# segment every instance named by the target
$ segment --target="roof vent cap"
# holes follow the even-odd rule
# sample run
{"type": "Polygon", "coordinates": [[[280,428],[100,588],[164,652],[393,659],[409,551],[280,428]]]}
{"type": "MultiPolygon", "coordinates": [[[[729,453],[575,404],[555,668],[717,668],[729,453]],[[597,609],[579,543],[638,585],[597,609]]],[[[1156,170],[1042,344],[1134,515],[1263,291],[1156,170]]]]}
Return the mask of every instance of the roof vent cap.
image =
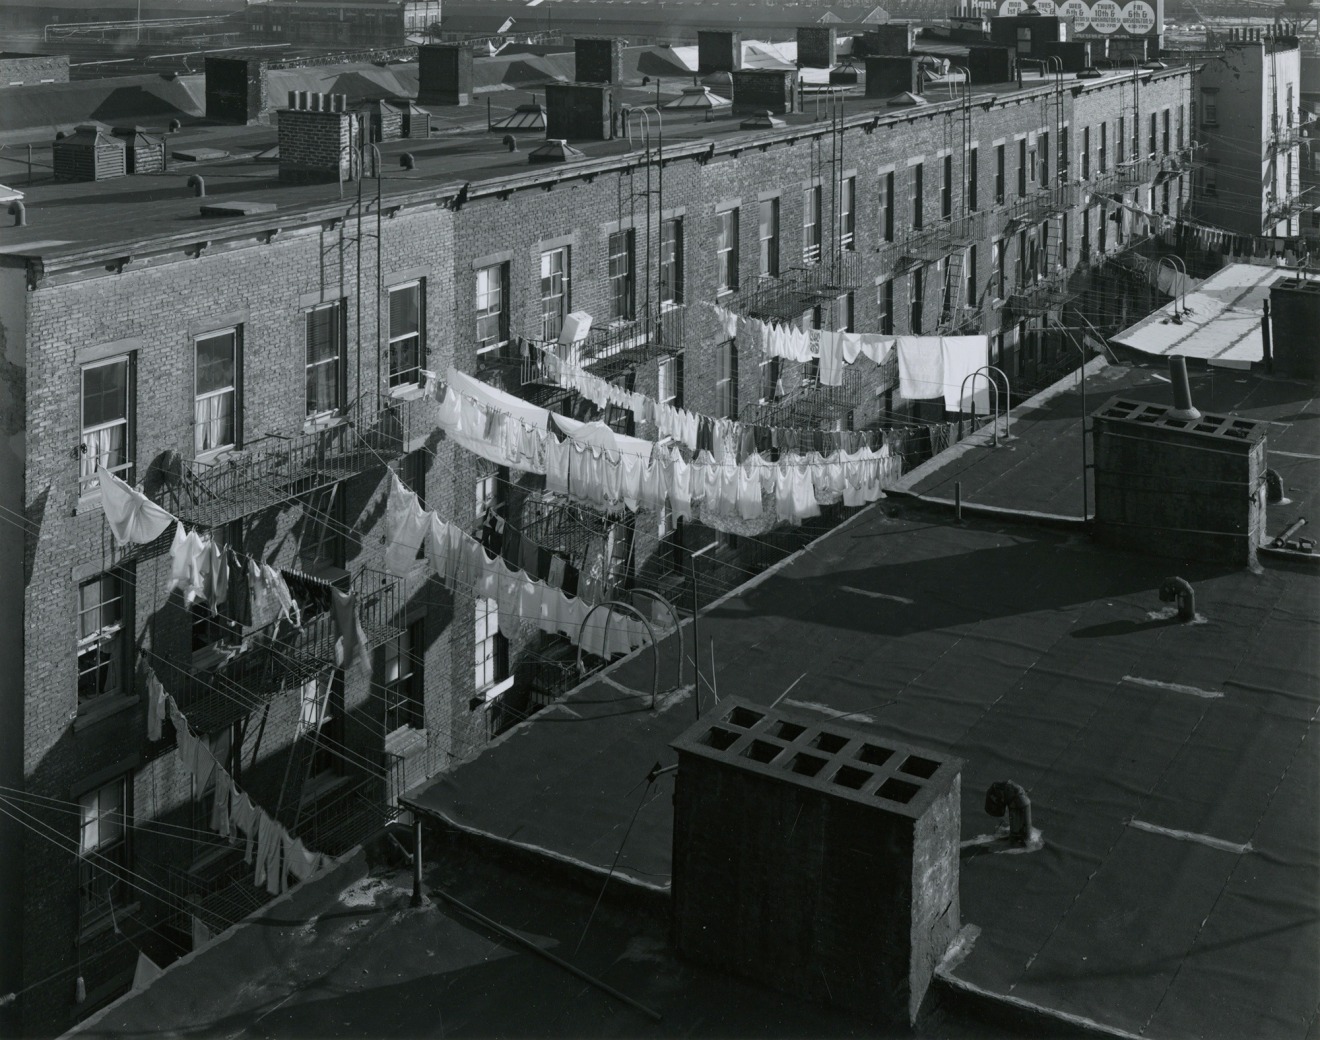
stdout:
{"type": "Polygon", "coordinates": [[[562,163],[586,158],[584,153],[568,145],[567,141],[563,139],[548,139],[545,143],[529,153],[528,158],[529,163],[562,163]]]}

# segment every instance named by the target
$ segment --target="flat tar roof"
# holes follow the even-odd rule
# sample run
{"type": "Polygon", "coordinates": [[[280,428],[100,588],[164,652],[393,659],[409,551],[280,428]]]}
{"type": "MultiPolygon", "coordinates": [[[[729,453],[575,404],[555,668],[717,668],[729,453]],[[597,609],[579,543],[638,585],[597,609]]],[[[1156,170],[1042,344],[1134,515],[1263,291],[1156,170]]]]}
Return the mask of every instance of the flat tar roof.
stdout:
{"type": "MultiPolygon", "coordinates": [[[[702,682],[702,714],[719,711],[714,694],[789,705],[963,758],[961,907],[968,940],[942,971],[948,984],[1123,1034],[1153,1037],[1313,1036],[1320,985],[1320,921],[1314,910],[1320,851],[1320,640],[1320,570],[1269,560],[1261,572],[1099,549],[1083,533],[994,516],[957,522],[948,509],[894,497],[867,510],[709,609],[700,619],[702,682]],[[1027,788],[1045,847],[1014,855],[991,841],[997,822],[982,810],[986,788],[1006,778],[1027,788]],[[1194,584],[1200,623],[1178,624],[1156,596],[1161,580],[1175,573],[1194,584]]],[[[693,722],[692,668],[682,663],[684,686],[673,690],[680,646],[672,634],[658,646],[660,700],[651,710],[652,652],[647,647],[408,796],[411,803],[457,827],[604,875],[618,855],[615,878],[662,892],[669,884],[672,819],[666,776],[646,787],[652,762],[673,763],[669,744],[693,722]]],[[[1032,484],[1031,468],[1059,464],[1046,452],[1033,459],[1029,443],[1053,440],[1077,421],[1075,396],[1018,421],[1022,469],[998,472],[999,491],[1032,484]]],[[[1311,466],[1320,460],[1320,426],[1313,384],[1283,383],[1276,402],[1311,466]]],[[[992,468],[1014,453],[983,448],[992,468]]]]}

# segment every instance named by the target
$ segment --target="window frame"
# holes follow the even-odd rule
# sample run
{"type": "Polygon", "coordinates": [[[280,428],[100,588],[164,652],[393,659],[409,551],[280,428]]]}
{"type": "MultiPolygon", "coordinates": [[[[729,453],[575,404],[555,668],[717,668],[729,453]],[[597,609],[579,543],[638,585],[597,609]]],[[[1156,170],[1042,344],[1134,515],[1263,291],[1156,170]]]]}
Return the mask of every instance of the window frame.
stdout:
{"type": "Polygon", "coordinates": [[[910,168],[909,182],[910,198],[910,214],[911,226],[913,230],[921,230],[924,226],[924,162],[916,162],[910,168]]]}
{"type": "Polygon", "coordinates": [[[474,693],[479,697],[506,680],[508,671],[508,655],[507,638],[499,631],[498,604],[495,599],[477,596],[474,600],[474,639],[473,662],[474,693]]]}
{"type": "Polygon", "coordinates": [[[545,342],[558,342],[567,316],[571,311],[571,269],[572,257],[571,246],[563,245],[540,251],[540,287],[541,339],[545,342]],[[554,270],[553,259],[559,257],[559,270],[554,270]],[[556,311],[549,309],[554,301],[558,301],[556,311]]]}
{"type": "Polygon", "coordinates": [[[780,229],[781,203],[780,197],[776,195],[768,199],[761,199],[758,204],[758,272],[761,277],[778,277],[781,270],[780,229]]]}
{"type": "Polygon", "coordinates": [[[973,145],[967,151],[965,160],[966,168],[966,199],[969,212],[974,213],[978,211],[979,165],[979,145],[973,145]]]}
{"type": "Polygon", "coordinates": [[[738,354],[736,341],[731,339],[717,343],[715,385],[718,417],[736,419],[738,412],[738,354]]]}
{"type": "Polygon", "coordinates": [[[426,304],[425,279],[419,278],[386,287],[386,301],[388,320],[387,338],[388,342],[388,387],[390,391],[400,391],[419,387],[423,381],[422,371],[425,367],[425,354],[426,304]],[[417,323],[415,329],[396,334],[394,326],[394,294],[415,289],[417,323]],[[410,339],[414,341],[415,363],[411,368],[396,368],[396,346],[410,339]],[[412,379],[401,378],[410,372],[414,374],[412,379]]]}
{"type": "Polygon", "coordinates": [[[894,322],[893,317],[894,302],[893,277],[888,277],[877,282],[877,302],[879,335],[893,335],[894,322]]]}
{"type": "Polygon", "coordinates": [[[657,363],[657,401],[662,404],[667,404],[677,409],[683,407],[683,392],[684,358],[682,354],[675,354],[660,358],[657,363]]]}
{"type": "Polygon", "coordinates": [[[608,235],[606,245],[607,256],[608,306],[607,317],[610,322],[625,322],[634,320],[636,316],[636,267],[635,230],[630,227],[612,232],[608,235]]]}
{"type": "Polygon", "coordinates": [[[658,271],[659,279],[659,304],[662,309],[669,309],[681,306],[684,302],[685,287],[684,282],[684,221],[682,215],[660,221],[659,260],[658,271]]]}
{"type": "Polygon", "coordinates": [[[477,355],[498,351],[509,344],[509,263],[504,261],[478,267],[474,273],[474,335],[477,355]],[[484,323],[493,325],[493,340],[489,331],[484,331],[484,323]]]}
{"type": "Polygon", "coordinates": [[[894,240],[895,229],[894,210],[895,174],[893,170],[889,170],[879,175],[878,184],[878,200],[881,238],[883,242],[891,244],[894,240]]]}
{"type": "Polygon", "coordinates": [[[953,158],[951,153],[944,156],[941,163],[941,218],[946,221],[951,220],[953,213],[953,158]]]}
{"type": "Polygon", "coordinates": [[[81,715],[104,703],[132,694],[130,653],[134,627],[133,580],[123,567],[101,572],[78,582],[75,591],[75,636],[77,713],[81,715]],[[94,606],[85,606],[83,589],[98,585],[97,599],[94,606]],[[96,630],[84,634],[84,618],[94,610],[98,613],[96,630]],[[96,675],[96,690],[84,696],[84,676],[96,675]],[[109,603],[118,609],[109,624],[105,623],[104,610],[109,603]],[[89,663],[84,664],[84,657],[92,652],[97,656],[89,663]],[[108,597],[104,585],[112,583],[108,597]]]}
{"type": "Polygon", "coordinates": [[[839,228],[840,249],[851,252],[856,250],[856,176],[849,176],[841,179],[840,185],[839,228]]]}
{"type": "Polygon", "coordinates": [[[739,287],[739,253],[738,242],[740,218],[739,207],[729,207],[716,214],[717,227],[716,246],[716,295],[735,292],[739,287]]]}
{"type": "Polygon", "coordinates": [[[924,321],[925,267],[919,266],[913,268],[908,274],[909,334],[914,335],[923,334],[924,321]]]}
{"type": "Polygon", "coordinates": [[[385,642],[382,648],[382,668],[384,708],[384,731],[387,735],[404,728],[425,729],[424,676],[425,618],[419,617],[405,625],[398,636],[385,642]]]}
{"type": "Polygon", "coordinates": [[[225,452],[242,447],[242,325],[238,324],[193,335],[193,395],[194,459],[205,461],[225,452]],[[218,339],[225,336],[230,337],[232,354],[232,377],[230,386],[204,392],[200,390],[199,383],[201,368],[199,361],[199,346],[204,341],[218,339]],[[200,442],[200,432],[204,423],[198,419],[198,406],[202,401],[217,398],[226,393],[231,396],[229,417],[231,438],[226,442],[214,444],[204,448],[200,442]]]}
{"type": "Polygon", "coordinates": [[[78,796],[80,814],[78,845],[79,875],[78,890],[80,927],[85,928],[112,913],[116,901],[123,908],[128,901],[125,897],[130,888],[126,875],[131,873],[133,817],[131,772],[94,787],[78,796]],[[102,821],[115,821],[117,834],[110,838],[101,838],[102,821]],[[95,828],[95,841],[88,844],[88,828],[95,828]],[[101,797],[111,791],[108,810],[102,803],[101,797]],[[93,813],[89,821],[89,807],[93,813]]]}
{"type": "Polygon", "coordinates": [[[123,427],[122,462],[104,468],[132,485],[135,465],[135,352],[125,352],[85,363],[79,368],[80,390],[79,400],[80,414],[80,488],[82,496],[99,494],[96,471],[98,463],[111,457],[109,453],[90,450],[87,439],[117,428],[123,427]],[[120,364],[124,365],[123,392],[123,416],[110,421],[87,425],[87,375],[90,371],[120,364]]]}
{"type": "Polygon", "coordinates": [[[304,351],[305,371],[307,378],[305,394],[305,421],[311,422],[343,414],[346,397],[346,325],[347,309],[343,298],[321,303],[304,309],[304,351]],[[314,362],[310,360],[312,345],[312,315],[322,311],[332,311],[337,318],[332,327],[334,336],[337,341],[336,352],[332,355],[314,362]],[[314,409],[311,391],[311,379],[313,368],[334,366],[334,402],[333,407],[314,409]]]}
{"type": "Polygon", "coordinates": [[[802,225],[802,261],[807,264],[820,264],[823,254],[822,213],[823,195],[821,185],[817,184],[803,188],[802,225]]]}
{"type": "Polygon", "coordinates": [[[298,556],[306,564],[344,569],[347,553],[347,523],[345,497],[338,493],[341,486],[337,483],[305,495],[300,499],[303,511],[304,527],[299,540],[298,556]]]}
{"type": "Polygon", "coordinates": [[[1003,142],[996,146],[995,204],[1003,204],[1006,200],[1006,146],[1003,142]]]}

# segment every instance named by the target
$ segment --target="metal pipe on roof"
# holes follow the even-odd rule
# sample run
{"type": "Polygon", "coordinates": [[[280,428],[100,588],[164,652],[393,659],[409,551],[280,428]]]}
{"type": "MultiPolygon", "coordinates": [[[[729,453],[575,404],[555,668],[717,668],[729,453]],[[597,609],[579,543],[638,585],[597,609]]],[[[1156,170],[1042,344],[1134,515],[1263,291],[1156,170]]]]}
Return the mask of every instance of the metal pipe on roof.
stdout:
{"type": "Polygon", "coordinates": [[[26,226],[26,212],[24,203],[19,200],[12,200],[8,208],[8,213],[14,217],[14,226],[21,227],[26,226]]]}

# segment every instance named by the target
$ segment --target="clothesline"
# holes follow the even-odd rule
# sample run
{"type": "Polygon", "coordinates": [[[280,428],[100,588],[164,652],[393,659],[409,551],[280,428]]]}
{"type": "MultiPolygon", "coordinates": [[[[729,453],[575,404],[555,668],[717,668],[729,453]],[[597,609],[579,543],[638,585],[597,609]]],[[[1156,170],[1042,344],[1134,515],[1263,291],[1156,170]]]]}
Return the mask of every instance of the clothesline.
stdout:
{"type": "Polygon", "coordinates": [[[782,457],[774,462],[753,454],[742,462],[717,462],[704,450],[690,463],[677,447],[617,435],[602,424],[581,424],[554,415],[553,422],[570,431],[562,441],[548,413],[451,368],[438,423],[456,442],[483,457],[521,471],[546,474],[546,488],[614,511],[671,508],[676,518],[691,519],[699,512],[700,522],[721,530],[738,532],[759,518],[765,531],[779,519],[794,523],[819,515],[819,506],[841,500],[854,507],[880,498],[883,481],[896,479],[902,462],[884,449],[782,457]]]}
{"type": "MultiPolygon", "coordinates": [[[[154,741],[160,740],[162,723],[167,718],[173,723],[177,738],[176,757],[195,782],[198,795],[212,785],[214,796],[209,826],[236,847],[241,832],[245,839],[244,862],[254,867],[253,885],[264,886],[271,896],[286,891],[290,876],[296,882],[305,881],[329,865],[331,858],[307,848],[301,839],[295,838],[235,783],[206,740],[192,732],[186,717],[153,673],[148,673],[148,739],[154,741]]],[[[318,700],[322,718],[324,701],[318,700]]]]}

